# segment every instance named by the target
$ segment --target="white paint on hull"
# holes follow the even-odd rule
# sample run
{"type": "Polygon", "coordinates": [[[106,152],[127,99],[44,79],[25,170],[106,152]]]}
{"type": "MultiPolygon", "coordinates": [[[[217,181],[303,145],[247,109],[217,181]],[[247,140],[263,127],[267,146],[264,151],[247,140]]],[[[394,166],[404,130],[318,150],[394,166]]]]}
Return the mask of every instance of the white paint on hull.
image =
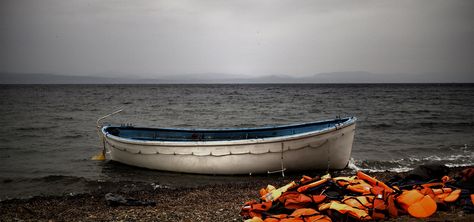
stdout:
{"type": "Polygon", "coordinates": [[[355,121],[349,124],[331,128],[321,131],[289,136],[260,139],[227,141],[168,142],[158,141],[143,141],[127,139],[107,134],[103,130],[106,148],[110,151],[111,159],[125,164],[157,170],[203,174],[238,174],[261,173],[282,169],[282,161],[284,168],[290,171],[320,169],[330,168],[335,169],[345,168],[350,158],[355,130],[355,121]]]}

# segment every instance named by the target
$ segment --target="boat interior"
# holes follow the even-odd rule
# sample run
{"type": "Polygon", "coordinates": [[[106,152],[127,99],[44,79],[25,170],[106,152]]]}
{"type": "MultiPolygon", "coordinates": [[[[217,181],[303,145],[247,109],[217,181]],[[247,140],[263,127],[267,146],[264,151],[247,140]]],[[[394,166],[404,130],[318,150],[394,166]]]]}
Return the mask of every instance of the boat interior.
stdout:
{"type": "Polygon", "coordinates": [[[352,117],[309,123],[271,127],[254,128],[222,129],[178,129],[156,128],[143,128],[128,126],[108,126],[103,130],[107,133],[119,137],[136,140],[157,141],[211,141],[234,140],[256,139],[286,136],[324,130],[322,129],[332,128],[339,124],[352,120],[352,117]]]}

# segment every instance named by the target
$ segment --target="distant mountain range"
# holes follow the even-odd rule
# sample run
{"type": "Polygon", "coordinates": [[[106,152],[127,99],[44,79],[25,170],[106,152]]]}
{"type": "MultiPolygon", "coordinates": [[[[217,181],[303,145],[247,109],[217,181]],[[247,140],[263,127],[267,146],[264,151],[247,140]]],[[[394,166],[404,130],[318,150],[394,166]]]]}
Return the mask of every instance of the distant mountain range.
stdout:
{"type": "Polygon", "coordinates": [[[301,77],[294,77],[286,75],[273,75],[251,78],[243,78],[238,75],[225,75],[216,73],[212,73],[162,76],[158,78],[113,77],[84,76],[74,75],[40,74],[0,73],[0,84],[177,84],[182,83],[186,84],[199,83],[208,83],[212,84],[219,83],[474,83],[474,73],[448,73],[400,74],[379,74],[367,72],[333,72],[331,73],[322,73],[301,77]]]}

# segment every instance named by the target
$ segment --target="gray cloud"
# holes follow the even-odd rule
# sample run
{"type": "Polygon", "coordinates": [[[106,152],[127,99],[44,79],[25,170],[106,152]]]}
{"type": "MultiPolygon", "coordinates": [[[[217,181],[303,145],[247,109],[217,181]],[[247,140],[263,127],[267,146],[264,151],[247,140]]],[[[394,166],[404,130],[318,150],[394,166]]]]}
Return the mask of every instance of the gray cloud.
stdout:
{"type": "Polygon", "coordinates": [[[192,73],[208,73],[239,74],[244,77],[272,75],[301,76],[324,72],[351,71],[361,70],[377,73],[427,73],[431,72],[448,73],[474,73],[474,2],[469,0],[363,1],[146,1],[124,1],[108,0],[104,1],[20,0],[3,0],[0,4],[0,47],[0,72],[52,73],[78,75],[124,76],[130,74],[154,78],[174,74],[186,76],[192,73]]]}

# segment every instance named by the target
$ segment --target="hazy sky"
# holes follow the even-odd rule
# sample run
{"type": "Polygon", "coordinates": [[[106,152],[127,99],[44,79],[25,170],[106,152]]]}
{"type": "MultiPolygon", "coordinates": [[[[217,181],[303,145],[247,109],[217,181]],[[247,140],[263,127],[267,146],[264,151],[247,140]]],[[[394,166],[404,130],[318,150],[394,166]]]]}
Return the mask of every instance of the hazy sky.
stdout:
{"type": "Polygon", "coordinates": [[[37,73],[48,73],[80,75],[123,76],[130,73],[145,77],[156,77],[171,74],[210,73],[235,74],[246,76],[279,75],[300,76],[326,72],[351,71],[365,71],[377,73],[474,72],[474,0],[433,0],[315,1],[254,1],[217,1],[198,0],[194,1],[122,0],[30,0],[0,0],[0,72],[37,73]]]}

